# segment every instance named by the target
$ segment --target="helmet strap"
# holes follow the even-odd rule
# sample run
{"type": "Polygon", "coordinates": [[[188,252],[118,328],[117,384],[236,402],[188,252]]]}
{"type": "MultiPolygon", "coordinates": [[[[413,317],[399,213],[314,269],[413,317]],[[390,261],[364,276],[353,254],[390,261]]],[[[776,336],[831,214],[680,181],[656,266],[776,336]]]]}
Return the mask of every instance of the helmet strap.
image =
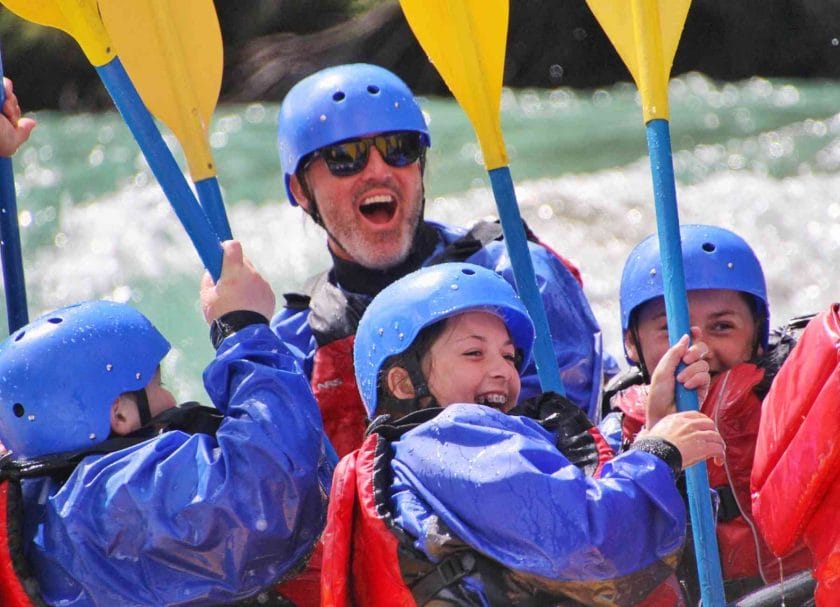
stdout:
{"type": "Polygon", "coordinates": [[[405,367],[414,390],[414,396],[412,400],[417,404],[416,409],[435,407],[439,406],[438,402],[429,389],[427,381],[422,372],[420,363],[421,355],[415,351],[414,355],[407,358],[405,367]]]}
{"type": "Polygon", "coordinates": [[[299,170],[296,174],[297,179],[304,194],[309,203],[308,207],[305,211],[313,220],[317,225],[328,231],[320,215],[315,198],[309,186],[304,174],[304,170],[299,170]]]}
{"type": "Polygon", "coordinates": [[[144,388],[130,392],[135,398],[141,427],[144,427],[150,423],[152,419],[148,398],[145,388],[144,388]]]}
{"type": "Polygon", "coordinates": [[[636,324],[631,324],[630,331],[631,338],[637,352],[638,360],[637,365],[640,371],[645,384],[649,384],[651,380],[650,374],[644,361],[644,356],[641,345],[641,342],[638,335],[636,324]]]}

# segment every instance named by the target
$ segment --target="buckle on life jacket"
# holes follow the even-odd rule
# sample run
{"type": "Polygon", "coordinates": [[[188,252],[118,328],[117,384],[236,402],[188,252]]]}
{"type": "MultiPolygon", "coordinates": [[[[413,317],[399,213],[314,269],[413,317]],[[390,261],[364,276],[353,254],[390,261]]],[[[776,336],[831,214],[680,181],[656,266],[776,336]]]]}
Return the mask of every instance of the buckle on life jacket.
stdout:
{"type": "Polygon", "coordinates": [[[418,605],[424,605],[431,600],[442,590],[453,585],[469,574],[475,571],[477,562],[473,552],[461,551],[449,555],[423,576],[409,586],[418,605]]]}

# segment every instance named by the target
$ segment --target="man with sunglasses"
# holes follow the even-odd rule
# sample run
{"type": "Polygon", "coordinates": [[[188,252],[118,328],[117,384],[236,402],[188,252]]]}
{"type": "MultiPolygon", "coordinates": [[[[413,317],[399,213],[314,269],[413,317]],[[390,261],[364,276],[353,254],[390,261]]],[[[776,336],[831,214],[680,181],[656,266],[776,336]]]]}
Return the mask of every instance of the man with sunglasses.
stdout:
{"type": "MultiPolygon", "coordinates": [[[[286,294],[286,305],[271,322],[276,334],[305,353],[302,362],[320,406],[325,430],[340,457],[360,446],[367,421],[354,378],[352,361],[353,341],[359,319],[373,296],[395,280],[421,267],[446,261],[467,261],[493,269],[513,284],[513,274],[498,223],[480,223],[469,231],[424,220],[424,183],[425,154],[431,140],[424,116],[410,89],[394,74],[376,65],[350,64],[324,69],[304,79],[292,88],[281,105],[278,123],[278,143],[288,198],[326,231],[333,267],[308,281],[304,294],[286,294]]],[[[590,415],[597,415],[602,372],[601,334],[574,270],[548,249],[533,241],[529,246],[551,326],[554,346],[567,395],[590,415]]],[[[522,377],[522,400],[541,393],[533,364],[522,377]]]]}

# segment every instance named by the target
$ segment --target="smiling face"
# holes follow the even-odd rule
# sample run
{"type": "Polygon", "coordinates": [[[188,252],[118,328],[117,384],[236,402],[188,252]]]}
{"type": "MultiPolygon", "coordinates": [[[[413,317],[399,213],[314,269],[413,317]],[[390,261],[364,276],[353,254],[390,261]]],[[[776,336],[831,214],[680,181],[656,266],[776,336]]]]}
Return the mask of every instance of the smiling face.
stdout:
{"type": "Polygon", "coordinates": [[[366,167],[357,174],[343,177],[333,177],[322,158],[316,158],[305,171],[306,189],[296,175],[291,177],[290,187],[299,204],[308,212],[312,211],[312,201],[307,196],[307,192],[313,198],[328,234],[330,250],[337,256],[372,269],[388,269],[402,262],[408,256],[423,210],[423,188],[421,166],[419,161],[404,167],[392,167],[385,162],[377,149],[372,148],[366,167]]]}
{"type": "Polygon", "coordinates": [[[457,403],[475,403],[490,406],[507,412],[515,406],[518,399],[521,385],[516,363],[516,351],[506,326],[501,318],[489,312],[474,311],[465,313],[448,319],[442,332],[433,343],[421,361],[421,367],[431,393],[442,407],[457,403]]]}
{"type": "MultiPolygon", "coordinates": [[[[688,291],[688,302],[691,326],[698,326],[702,331],[702,339],[709,347],[708,361],[712,375],[725,371],[752,358],[757,336],[757,328],[752,309],[743,293],[731,290],[706,289],[688,291]]],[[[658,298],[642,305],[638,310],[635,323],[639,344],[646,368],[651,372],[669,347],[664,298],[658,298]]],[[[625,346],[630,359],[639,362],[639,351],[628,331],[625,335],[625,346]]]]}

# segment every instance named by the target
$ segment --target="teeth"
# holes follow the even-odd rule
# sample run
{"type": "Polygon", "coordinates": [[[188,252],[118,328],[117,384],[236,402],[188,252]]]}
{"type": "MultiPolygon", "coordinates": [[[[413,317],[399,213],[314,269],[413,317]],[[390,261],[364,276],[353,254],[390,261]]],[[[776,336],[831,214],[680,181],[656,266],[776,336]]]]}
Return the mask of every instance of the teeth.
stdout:
{"type": "Polygon", "coordinates": [[[491,405],[505,405],[507,402],[507,396],[503,394],[485,394],[477,397],[476,401],[480,404],[491,405]]]}
{"type": "Polygon", "coordinates": [[[366,199],[362,202],[362,207],[369,204],[386,203],[390,203],[393,199],[391,195],[378,195],[370,197],[366,199]]]}

